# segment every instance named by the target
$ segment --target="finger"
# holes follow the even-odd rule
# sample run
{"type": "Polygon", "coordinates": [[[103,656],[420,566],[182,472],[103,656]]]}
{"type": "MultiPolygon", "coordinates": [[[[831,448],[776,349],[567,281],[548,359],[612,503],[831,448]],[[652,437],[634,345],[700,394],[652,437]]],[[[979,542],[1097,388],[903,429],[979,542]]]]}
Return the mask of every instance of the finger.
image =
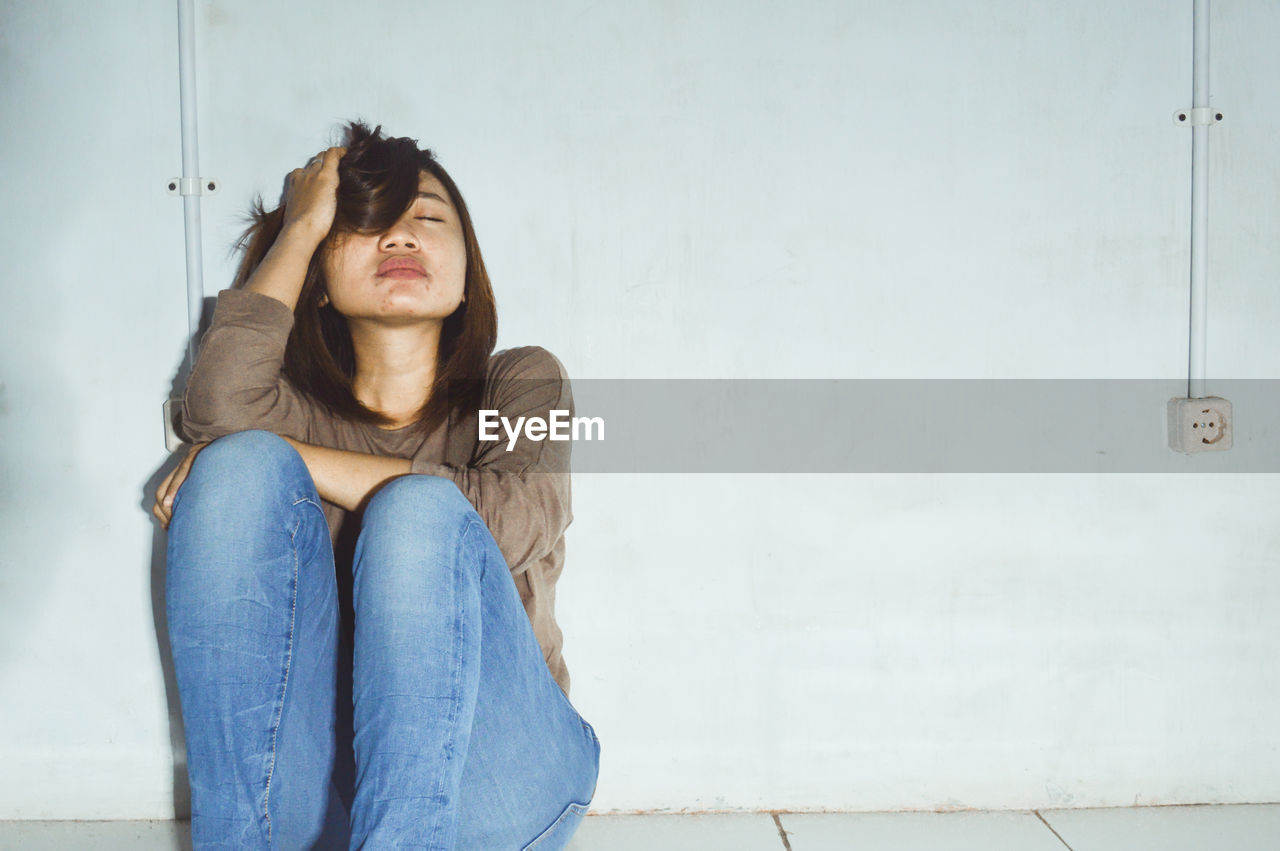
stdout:
{"type": "Polygon", "coordinates": [[[175,470],[173,479],[170,483],[169,487],[168,496],[170,502],[181,485],[187,478],[194,459],[195,451],[188,453],[183,460],[175,470]]]}
{"type": "Polygon", "coordinates": [[[181,485],[186,479],[191,462],[192,453],[188,453],[181,463],[167,476],[162,486],[163,494],[159,495],[157,502],[166,513],[170,512],[173,500],[181,485]]]}
{"type": "Polygon", "coordinates": [[[171,510],[172,504],[175,496],[181,484],[186,478],[185,474],[176,478],[171,482],[161,503],[162,508],[167,512],[171,510]]]}
{"type": "Polygon", "coordinates": [[[163,504],[163,500],[158,499],[152,508],[152,513],[161,524],[163,526],[167,528],[171,513],[170,511],[166,510],[163,504]]]}
{"type": "Polygon", "coordinates": [[[186,479],[185,471],[182,475],[176,477],[172,483],[164,498],[160,503],[159,507],[163,515],[163,522],[167,524],[171,519],[173,511],[173,504],[177,494],[186,479]]]}
{"type": "Polygon", "coordinates": [[[165,499],[159,502],[157,506],[158,514],[162,523],[167,524],[172,516],[172,495],[166,495],[165,499]]]}
{"type": "Polygon", "coordinates": [[[193,445],[178,466],[167,475],[157,492],[157,502],[152,511],[160,521],[166,530],[172,518],[172,505],[177,493],[187,478],[191,467],[197,454],[208,444],[208,440],[193,445]]]}
{"type": "Polygon", "coordinates": [[[167,497],[167,505],[171,505],[177,493],[188,477],[194,461],[207,442],[202,442],[193,446],[173,473],[173,478],[169,485],[167,497]]]}
{"type": "Polygon", "coordinates": [[[173,498],[178,496],[178,489],[182,487],[182,482],[187,481],[187,462],[183,461],[173,472],[173,474],[165,484],[164,497],[160,499],[160,511],[164,512],[166,517],[173,513],[173,498]]]}
{"type": "Polygon", "coordinates": [[[323,153],[323,170],[336,170],[338,164],[340,160],[345,153],[346,149],[338,147],[331,147],[323,153]]]}
{"type": "Polygon", "coordinates": [[[157,505],[162,502],[168,490],[169,485],[175,474],[177,468],[166,475],[155,491],[155,498],[157,505]]]}

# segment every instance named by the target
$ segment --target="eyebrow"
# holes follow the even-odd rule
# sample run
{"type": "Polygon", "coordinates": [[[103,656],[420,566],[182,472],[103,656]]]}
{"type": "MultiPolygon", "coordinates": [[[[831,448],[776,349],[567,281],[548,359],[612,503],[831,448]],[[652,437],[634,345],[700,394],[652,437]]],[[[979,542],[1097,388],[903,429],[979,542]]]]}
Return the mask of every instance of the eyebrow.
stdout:
{"type": "Polygon", "coordinates": [[[448,201],[437,193],[420,190],[417,194],[417,198],[425,198],[434,199],[446,204],[449,205],[448,201]]]}

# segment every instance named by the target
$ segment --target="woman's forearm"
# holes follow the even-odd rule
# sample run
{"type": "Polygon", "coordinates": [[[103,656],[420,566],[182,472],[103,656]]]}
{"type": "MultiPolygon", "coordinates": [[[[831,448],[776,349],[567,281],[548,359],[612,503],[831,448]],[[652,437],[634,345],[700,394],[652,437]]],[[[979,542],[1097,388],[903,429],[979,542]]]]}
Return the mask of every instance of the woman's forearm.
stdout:
{"type": "Polygon", "coordinates": [[[246,289],[267,295],[281,302],[291,311],[295,309],[305,278],[310,261],[319,243],[307,233],[286,227],[280,233],[260,263],[244,285],[246,289]]]}
{"type": "Polygon", "coordinates": [[[305,443],[286,437],[284,439],[298,451],[309,471],[321,497],[347,510],[354,510],[376,489],[391,479],[411,472],[411,460],[394,458],[329,448],[305,443]]]}

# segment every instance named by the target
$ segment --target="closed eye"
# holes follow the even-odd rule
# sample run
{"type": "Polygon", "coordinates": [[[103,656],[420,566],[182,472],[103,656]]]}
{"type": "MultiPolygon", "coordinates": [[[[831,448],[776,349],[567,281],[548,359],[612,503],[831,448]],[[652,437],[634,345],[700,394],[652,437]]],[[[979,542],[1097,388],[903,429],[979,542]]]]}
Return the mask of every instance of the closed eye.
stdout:
{"type": "Polygon", "coordinates": [[[414,217],[419,220],[427,220],[439,222],[443,222],[443,219],[423,216],[419,216],[421,217],[414,217]]]}

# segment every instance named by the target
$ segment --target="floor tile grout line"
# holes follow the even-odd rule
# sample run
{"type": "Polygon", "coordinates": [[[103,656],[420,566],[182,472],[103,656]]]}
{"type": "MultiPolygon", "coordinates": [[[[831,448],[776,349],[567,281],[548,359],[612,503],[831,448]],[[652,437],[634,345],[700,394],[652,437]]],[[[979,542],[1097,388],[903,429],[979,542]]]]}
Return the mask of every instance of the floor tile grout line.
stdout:
{"type": "Polygon", "coordinates": [[[1074,851],[1071,847],[1061,835],[1048,823],[1039,810],[1033,810],[1033,812],[1040,821],[1049,829],[1068,851],[1074,851]]]}
{"type": "Polygon", "coordinates": [[[773,820],[776,826],[785,851],[792,851],[786,832],[783,827],[778,812],[772,813],[773,820]]]}

